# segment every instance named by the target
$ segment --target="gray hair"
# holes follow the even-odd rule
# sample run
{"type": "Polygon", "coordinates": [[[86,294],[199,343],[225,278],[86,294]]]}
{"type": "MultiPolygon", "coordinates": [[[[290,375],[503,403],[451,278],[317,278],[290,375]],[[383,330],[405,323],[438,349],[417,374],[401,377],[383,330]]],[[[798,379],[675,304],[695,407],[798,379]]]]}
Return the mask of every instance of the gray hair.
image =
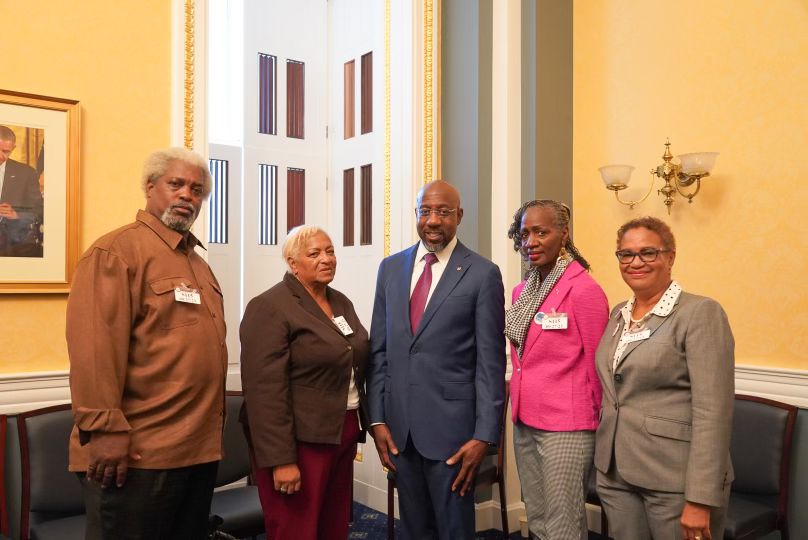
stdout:
{"type": "Polygon", "coordinates": [[[211,176],[209,170],[207,161],[200,155],[190,150],[179,147],[172,147],[165,149],[156,151],[149,155],[144,164],[142,179],[142,188],[145,194],[149,183],[154,184],[159,178],[165,174],[169,166],[172,161],[181,161],[193,167],[197,167],[202,173],[203,187],[203,197],[207,197],[211,190],[211,176]]]}
{"type": "Polygon", "coordinates": [[[296,227],[289,231],[287,237],[282,246],[282,256],[291,272],[291,267],[289,264],[289,258],[294,259],[300,254],[301,248],[305,246],[311,238],[319,234],[324,235],[331,240],[330,235],[323,229],[315,225],[306,225],[304,224],[296,227]]]}

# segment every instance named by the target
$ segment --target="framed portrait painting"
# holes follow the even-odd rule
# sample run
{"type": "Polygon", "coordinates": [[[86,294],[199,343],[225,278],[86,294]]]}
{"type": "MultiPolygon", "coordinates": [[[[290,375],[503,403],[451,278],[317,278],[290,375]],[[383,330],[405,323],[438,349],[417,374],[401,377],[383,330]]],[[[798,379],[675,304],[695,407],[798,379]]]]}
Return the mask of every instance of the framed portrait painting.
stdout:
{"type": "Polygon", "coordinates": [[[80,113],[79,101],[0,90],[0,293],[50,292],[59,293],[68,292],[72,275],[78,258],[80,113]]]}

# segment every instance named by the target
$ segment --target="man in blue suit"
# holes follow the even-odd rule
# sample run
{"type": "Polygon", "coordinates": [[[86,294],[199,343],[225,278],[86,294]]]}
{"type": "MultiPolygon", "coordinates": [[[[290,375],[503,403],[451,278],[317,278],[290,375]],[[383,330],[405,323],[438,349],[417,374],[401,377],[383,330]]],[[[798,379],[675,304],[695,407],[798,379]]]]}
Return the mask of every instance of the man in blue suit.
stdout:
{"type": "Polygon", "coordinates": [[[504,332],[504,293],[500,271],[496,265],[465,247],[455,236],[463,214],[457,189],[440,179],[425,185],[417,196],[417,229],[421,242],[382,261],[379,268],[371,329],[371,358],[368,373],[368,395],[372,433],[383,465],[395,470],[404,540],[438,539],[443,540],[473,539],[475,535],[473,487],[475,475],[489,445],[499,442],[504,394],[505,351],[504,332]]]}
{"type": "Polygon", "coordinates": [[[42,245],[38,241],[39,227],[42,223],[43,211],[43,199],[39,183],[39,174],[32,167],[9,158],[16,146],[16,135],[9,127],[0,124],[0,257],[42,257],[42,245]]]}

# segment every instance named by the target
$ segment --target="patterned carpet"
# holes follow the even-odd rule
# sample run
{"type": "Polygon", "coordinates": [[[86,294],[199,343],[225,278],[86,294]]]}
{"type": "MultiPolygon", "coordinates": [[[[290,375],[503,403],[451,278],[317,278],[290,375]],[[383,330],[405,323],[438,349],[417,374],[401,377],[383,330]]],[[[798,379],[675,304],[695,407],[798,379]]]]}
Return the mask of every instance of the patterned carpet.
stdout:
{"type": "MultiPolygon", "coordinates": [[[[348,538],[351,540],[357,539],[362,540],[386,540],[387,536],[387,515],[372,509],[354,501],[353,506],[354,523],[352,525],[348,538]]],[[[496,530],[478,531],[475,540],[501,540],[501,531],[496,530]]],[[[399,520],[395,520],[395,524],[396,538],[400,538],[400,527],[399,520]]],[[[518,531],[510,535],[510,540],[523,540],[518,531]]],[[[590,540],[597,540],[601,537],[594,533],[590,533],[590,540]]],[[[259,539],[266,539],[263,534],[259,539]]]]}

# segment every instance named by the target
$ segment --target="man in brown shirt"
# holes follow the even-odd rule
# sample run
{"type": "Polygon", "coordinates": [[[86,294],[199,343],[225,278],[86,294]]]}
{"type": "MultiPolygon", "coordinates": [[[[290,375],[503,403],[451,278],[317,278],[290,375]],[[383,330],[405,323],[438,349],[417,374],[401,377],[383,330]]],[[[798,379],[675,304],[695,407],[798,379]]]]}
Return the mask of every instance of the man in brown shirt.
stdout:
{"type": "Polygon", "coordinates": [[[208,513],[221,449],[227,357],[222,292],[210,268],[194,249],[200,243],[189,231],[210,188],[210,176],[204,159],[190,151],[174,148],[153,153],[145,162],[143,182],[147,208],[137,214],[136,221],[99,238],[79,260],[68,302],[66,331],[71,370],[70,379],[75,426],[70,440],[70,470],[78,472],[85,492],[88,539],[206,539],[208,513]]]}

